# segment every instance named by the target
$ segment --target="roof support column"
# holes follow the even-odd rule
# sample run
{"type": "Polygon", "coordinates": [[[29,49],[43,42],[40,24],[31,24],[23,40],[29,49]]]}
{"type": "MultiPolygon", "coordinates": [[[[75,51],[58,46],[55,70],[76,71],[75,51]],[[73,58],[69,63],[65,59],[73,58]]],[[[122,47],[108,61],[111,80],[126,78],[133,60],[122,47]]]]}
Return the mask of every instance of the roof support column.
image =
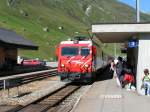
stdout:
{"type": "Polygon", "coordinates": [[[136,0],[136,22],[139,23],[140,21],[140,0],[136,0]]]}
{"type": "Polygon", "coordinates": [[[143,72],[145,68],[149,69],[150,72],[150,49],[149,51],[150,45],[150,33],[148,34],[143,34],[139,35],[140,39],[139,39],[138,54],[137,70],[137,75],[136,79],[137,83],[137,90],[139,94],[144,94],[142,90],[141,91],[142,79],[143,75],[144,77],[144,72],[143,72]]]}

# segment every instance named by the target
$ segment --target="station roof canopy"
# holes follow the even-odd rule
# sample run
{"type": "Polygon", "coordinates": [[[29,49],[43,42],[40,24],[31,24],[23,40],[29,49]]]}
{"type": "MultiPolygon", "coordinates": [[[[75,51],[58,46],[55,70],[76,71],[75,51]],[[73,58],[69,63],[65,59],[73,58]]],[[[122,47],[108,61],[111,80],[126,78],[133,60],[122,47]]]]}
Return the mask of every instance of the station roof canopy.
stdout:
{"type": "Polygon", "coordinates": [[[8,30],[0,28],[0,46],[6,47],[17,48],[26,49],[37,50],[38,48],[38,46],[37,46],[30,41],[25,39],[25,38],[21,36],[10,30],[8,30]]]}
{"type": "Polygon", "coordinates": [[[96,35],[96,37],[104,43],[120,43],[128,41],[130,39],[132,39],[132,37],[137,36],[135,35],[146,33],[150,33],[150,23],[108,23],[104,24],[106,23],[103,23],[99,24],[93,24],[92,27],[92,33],[96,35]]]}

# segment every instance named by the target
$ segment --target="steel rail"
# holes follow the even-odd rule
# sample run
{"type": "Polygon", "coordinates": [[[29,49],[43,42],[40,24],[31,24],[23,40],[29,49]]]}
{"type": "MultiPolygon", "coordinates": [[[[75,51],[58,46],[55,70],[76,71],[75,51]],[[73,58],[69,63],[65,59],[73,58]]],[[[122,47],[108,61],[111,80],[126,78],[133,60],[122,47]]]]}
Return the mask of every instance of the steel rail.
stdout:
{"type": "Polygon", "coordinates": [[[53,111],[55,110],[55,112],[61,108],[58,109],[57,107],[60,103],[74,92],[80,88],[82,86],[78,86],[67,84],[67,85],[54,91],[48,95],[34,102],[33,103],[26,106],[25,107],[21,106],[17,106],[14,108],[6,112],[42,112],[54,110],[53,111]]]}

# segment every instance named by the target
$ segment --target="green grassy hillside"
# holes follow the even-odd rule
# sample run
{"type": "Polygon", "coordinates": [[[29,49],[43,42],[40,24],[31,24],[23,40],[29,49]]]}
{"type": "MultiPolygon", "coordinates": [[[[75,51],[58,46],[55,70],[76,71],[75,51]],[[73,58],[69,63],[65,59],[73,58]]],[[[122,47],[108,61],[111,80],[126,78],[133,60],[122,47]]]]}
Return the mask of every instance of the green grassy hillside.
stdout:
{"type": "MultiPolygon", "coordinates": [[[[76,33],[74,32],[82,32],[86,33],[86,30],[90,28],[92,23],[109,22],[134,22],[135,20],[135,10],[130,7],[115,0],[1,0],[0,7],[0,27],[6,28],[14,30],[21,35],[31,40],[38,45],[39,45],[39,50],[37,51],[21,51],[20,50],[19,55],[30,57],[36,57],[44,59],[49,59],[54,57],[54,53],[56,45],[61,41],[71,37],[76,33]],[[59,29],[60,26],[64,28],[61,30],[59,29]]],[[[149,19],[147,15],[142,14],[142,21],[148,21],[148,18],[149,19]]],[[[111,47],[107,47],[107,51],[112,52],[111,47]]]]}

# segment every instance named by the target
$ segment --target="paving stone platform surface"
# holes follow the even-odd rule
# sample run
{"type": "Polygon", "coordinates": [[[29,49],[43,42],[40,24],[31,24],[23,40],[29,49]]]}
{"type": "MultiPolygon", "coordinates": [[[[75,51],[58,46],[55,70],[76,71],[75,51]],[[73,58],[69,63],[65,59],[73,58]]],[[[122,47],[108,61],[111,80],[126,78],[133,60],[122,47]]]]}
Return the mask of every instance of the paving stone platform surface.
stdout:
{"type": "Polygon", "coordinates": [[[73,111],[74,112],[149,112],[150,110],[150,97],[146,96],[142,96],[137,94],[137,93],[132,91],[128,91],[117,86],[115,79],[111,79],[111,80],[98,81],[94,83],[87,93],[82,97],[76,107],[73,111]]]}

